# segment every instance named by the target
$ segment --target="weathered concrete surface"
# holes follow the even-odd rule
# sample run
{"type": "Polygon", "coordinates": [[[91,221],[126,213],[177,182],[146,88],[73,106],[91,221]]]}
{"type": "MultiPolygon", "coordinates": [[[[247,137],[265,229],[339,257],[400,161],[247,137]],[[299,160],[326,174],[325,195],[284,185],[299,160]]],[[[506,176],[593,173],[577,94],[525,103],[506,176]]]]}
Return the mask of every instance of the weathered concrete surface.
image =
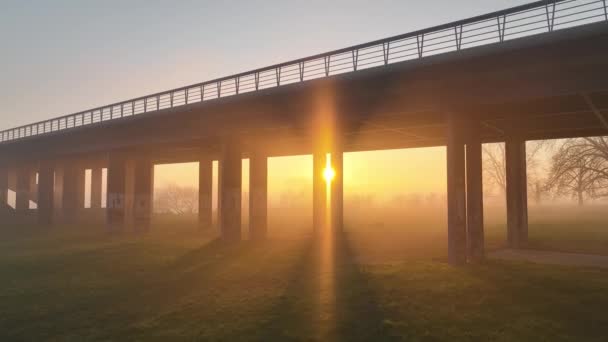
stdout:
{"type": "Polygon", "coordinates": [[[257,153],[252,155],[249,162],[250,170],[249,175],[250,183],[249,196],[249,214],[250,238],[254,240],[262,240],[267,237],[268,187],[268,166],[267,157],[261,153],[257,153]]]}
{"type": "Polygon", "coordinates": [[[455,113],[447,113],[448,126],[447,139],[447,183],[448,239],[448,262],[453,265],[458,265],[466,263],[467,257],[466,197],[465,178],[465,148],[464,133],[461,120],[457,118],[455,113]]]}
{"type": "Polygon", "coordinates": [[[213,160],[204,157],[199,159],[199,214],[198,212],[199,226],[202,228],[207,229],[212,226],[212,218],[213,174],[213,160]]]}
{"type": "Polygon", "coordinates": [[[219,225],[222,239],[227,242],[235,242],[241,240],[241,208],[242,186],[242,163],[241,152],[238,144],[234,143],[230,143],[225,145],[219,164],[219,225]]]}
{"type": "Polygon", "coordinates": [[[135,159],[134,170],[134,189],[133,212],[133,222],[135,230],[147,230],[150,228],[153,206],[154,167],[149,157],[140,157],[135,159]]]}
{"type": "Polygon", "coordinates": [[[526,156],[526,150],[525,141],[519,136],[515,135],[508,138],[505,144],[506,187],[507,225],[507,236],[508,243],[511,248],[519,248],[526,245],[528,238],[528,216],[527,193],[526,156]]]}
{"type": "Polygon", "coordinates": [[[95,167],[91,169],[91,193],[90,191],[91,196],[90,207],[92,209],[100,209],[102,206],[102,167],[95,167]]]}
{"type": "Polygon", "coordinates": [[[37,199],[38,201],[37,205],[38,223],[42,225],[50,225],[53,223],[54,197],[54,173],[55,169],[53,161],[44,160],[39,162],[39,175],[37,191],[38,189],[37,199]]]}
{"type": "Polygon", "coordinates": [[[478,122],[472,122],[468,121],[468,132],[466,140],[466,193],[467,199],[466,203],[467,211],[467,257],[470,262],[478,262],[484,259],[484,228],[483,205],[483,186],[482,163],[482,150],[480,134],[480,128],[478,122]]]}

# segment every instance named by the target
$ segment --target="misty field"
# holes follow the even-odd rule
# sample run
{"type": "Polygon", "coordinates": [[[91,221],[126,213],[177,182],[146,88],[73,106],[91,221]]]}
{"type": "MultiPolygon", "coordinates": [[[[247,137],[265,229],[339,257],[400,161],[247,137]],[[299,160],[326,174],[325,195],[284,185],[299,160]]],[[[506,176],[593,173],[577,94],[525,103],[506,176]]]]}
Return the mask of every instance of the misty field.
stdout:
{"type": "MultiPolygon", "coordinates": [[[[432,216],[422,210],[401,214],[385,212],[376,216],[349,216],[346,232],[331,243],[312,239],[307,219],[285,210],[271,212],[270,241],[259,244],[244,242],[237,246],[223,246],[212,231],[199,231],[187,220],[161,219],[148,234],[126,232],[109,234],[100,227],[57,227],[44,231],[28,227],[5,227],[0,234],[0,340],[203,340],[238,341],[359,340],[388,341],[393,340],[604,341],[608,333],[608,270],[588,269],[490,260],[483,265],[454,268],[446,264],[444,214],[437,208],[432,216]]],[[[530,212],[530,246],[561,250],[594,252],[608,254],[608,229],[603,208],[570,209],[538,208],[530,212]]],[[[504,246],[504,227],[498,214],[488,216],[487,237],[489,249],[504,246]]]]}

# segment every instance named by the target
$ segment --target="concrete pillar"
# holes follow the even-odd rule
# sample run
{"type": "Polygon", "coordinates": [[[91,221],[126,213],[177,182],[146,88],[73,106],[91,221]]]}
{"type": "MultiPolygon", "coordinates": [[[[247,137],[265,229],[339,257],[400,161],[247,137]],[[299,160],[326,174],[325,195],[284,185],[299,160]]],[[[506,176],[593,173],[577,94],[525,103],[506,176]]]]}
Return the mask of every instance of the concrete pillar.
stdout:
{"type": "Polygon", "coordinates": [[[9,181],[8,168],[4,166],[0,166],[0,208],[5,208],[8,204],[8,192],[9,184],[8,186],[9,181]]]}
{"type": "Polygon", "coordinates": [[[467,236],[466,227],[466,210],[465,165],[464,134],[461,120],[455,113],[448,113],[447,118],[447,177],[448,227],[448,262],[453,265],[458,265],[466,263],[467,245],[466,240],[467,236]]]}
{"type": "Polygon", "coordinates": [[[37,203],[38,201],[38,193],[37,174],[39,173],[34,170],[30,170],[32,171],[29,174],[29,181],[30,183],[29,188],[30,192],[30,196],[29,200],[34,202],[37,203]]]}
{"type": "Polygon", "coordinates": [[[154,166],[149,158],[140,158],[135,161],[134,170],[134,228],[137,230],[149,230],[152,214],[153,198],[154,166]]]}
{"type": "Polygon", "coordinates": [[[505,144],[506,184],[507,210],[507,234],[509,247],[514,248],[518,248],[522,247],[527,243],[528,235],[528,223],[527,190],[526,157],[525,140],[517,136],[513,136],[508,139],[505,144]]]}
{"type": "Polygon", "coordinates": [[[342,231],[343,229],[343,153],[341,148],[335,148],[331,153],[331,166],[334,172],[334,177],[330,184],[331,186],[331,217],[332,229],[337,232],[342,231]]]}
{"type": "Polygon", "coordinates": [[[326,153],[320,151],[316,151],[313,155],[313,228],[316,233],[320,232],[324,229],[326,222],[326,209],[327,205],[326,190],[326,183],[324,177],[324,171],[326,167],[326,153]]]}
{"type": "Polygon", "coordinates": [[[73,222],[77,219],[79,214],[84,207],[85,170],[81,167],[77,161],[73,160],[67,160],[64,165],[63,172],[63,207],[62,205],[64,219],[68,222],[73,222]]]}
{"type": "Polygon", "coordinates": [[[223,149],[219,167],[219,224],[222,240],[229,242],[236,242],[241,240],[241,202],[242,180],[242,171],[241,154],[237,145],[233,143],[228,143],[223,149]]]}
{"type": "Polygon", "coordinates": [[[90,207],[93,209],[101,209],[102,198],[102,170],[99,166],[91,170],[91,196],[90,207]]]}
{"type": "Polygon", "coordinates": [[[466,144],[466,192],[467,200],[466,204],[467,212],[467,234],[468,260],[472,262],[478,262],[484,259],[484,231],[483,208],[482,159],[482,146],[480,136],[480,129],[478,120],[469,122],[469,132],[466,144]]]}
{"type": "Polygon", "coordinates": [[[260,154],[254,154],[250,159],[250,170],[249,175],[250,179],[249,200],[249,212],[250,218],[249,222],[250,228],[250,235],[253,240],[264,240],[267,236],[267,176],[268,178],[267,156],[260,154]]]}
{"type": "Polygon", "coordinates": [[[125,225],[126,211],[126,180],[127,162],[125,156],[119,153],[111,153],[108,160],[107,179],[106,223],[107,223],[109,229],[123,229],[125,225]]]}
{"type": "Polygon", "coordinates": [[[63,221],[63,199],[64,169],[63,164],[57,164],[56,162],[54,173],[54,198],[53,202],[54,208],[53,213],[54,211],[54,221],[57,222],[63,221]]]}
{"type": "Polygon", "coordinates": [[[37,203],[38,205],[38,223],[41,225],[51,225],[53,222],[54,200],[54,165],[51,161],[45,160],[40,162],[39,171],[37,203]]]}
{"type": "Polygon", "coordinates": [[[198,216],[200,228],[207,229],[211,228],[212,224],[212,200],[213,178],[213,160],[203,158],[199,160],[199,211],[198,216]]]}
{"type": "Polygon", "coordinates": [[[23,211],[27,212],[29,210],[30,192],[30,178],[31,170],[26,167],[21,167],[17,169],[16,180],[17,178],[16,191],[16,201],[15,210],[24,212],[23,211]]]}

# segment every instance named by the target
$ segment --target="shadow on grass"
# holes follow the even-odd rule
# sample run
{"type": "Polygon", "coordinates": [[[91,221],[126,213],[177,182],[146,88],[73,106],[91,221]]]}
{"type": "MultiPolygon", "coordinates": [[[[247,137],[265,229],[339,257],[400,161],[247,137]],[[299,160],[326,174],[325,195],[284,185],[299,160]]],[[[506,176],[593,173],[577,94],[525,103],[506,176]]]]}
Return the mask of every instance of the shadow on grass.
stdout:
{"type": "Polygon", "coordinates": [[[271,340],[290,341],[314,340],[327,341],[386,341],[397,340],[383,324],[384,314],[377,302],[368,277],[357,262],[346,235],[340,232],[333,243],[333,272],[325,273],[321,271],[323,258],[322,242],[315,238],[308,241],[293,269],[286,290],[268,312],[268,320],[254,327],[251,331],[239,337],[248,336],[248,340],[267,341],[271,340]],[[335,297],[327,301],[334,307],[327,307],[323,301],[323,284],[331,284],[332,288],[329,292],[335,297]],[[332,277],[326,282],[322,277],[332,277]]]}

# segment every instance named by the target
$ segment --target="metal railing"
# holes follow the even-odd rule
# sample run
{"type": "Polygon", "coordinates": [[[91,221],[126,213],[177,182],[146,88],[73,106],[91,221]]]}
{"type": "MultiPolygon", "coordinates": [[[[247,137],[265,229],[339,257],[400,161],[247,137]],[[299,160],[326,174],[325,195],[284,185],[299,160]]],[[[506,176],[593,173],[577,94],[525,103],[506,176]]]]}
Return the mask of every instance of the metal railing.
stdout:
{"type": "Polygon", "coordinates": [[[6,130],[0,132],[0,143],[99,123],[161,110],[203,101],[207,101],[291,84],[400,62],[485,45],[595,22],[608,21],[608,0],[544,0],[426,29],[270,66],[242,73],[121,102],[6,130]]]}

